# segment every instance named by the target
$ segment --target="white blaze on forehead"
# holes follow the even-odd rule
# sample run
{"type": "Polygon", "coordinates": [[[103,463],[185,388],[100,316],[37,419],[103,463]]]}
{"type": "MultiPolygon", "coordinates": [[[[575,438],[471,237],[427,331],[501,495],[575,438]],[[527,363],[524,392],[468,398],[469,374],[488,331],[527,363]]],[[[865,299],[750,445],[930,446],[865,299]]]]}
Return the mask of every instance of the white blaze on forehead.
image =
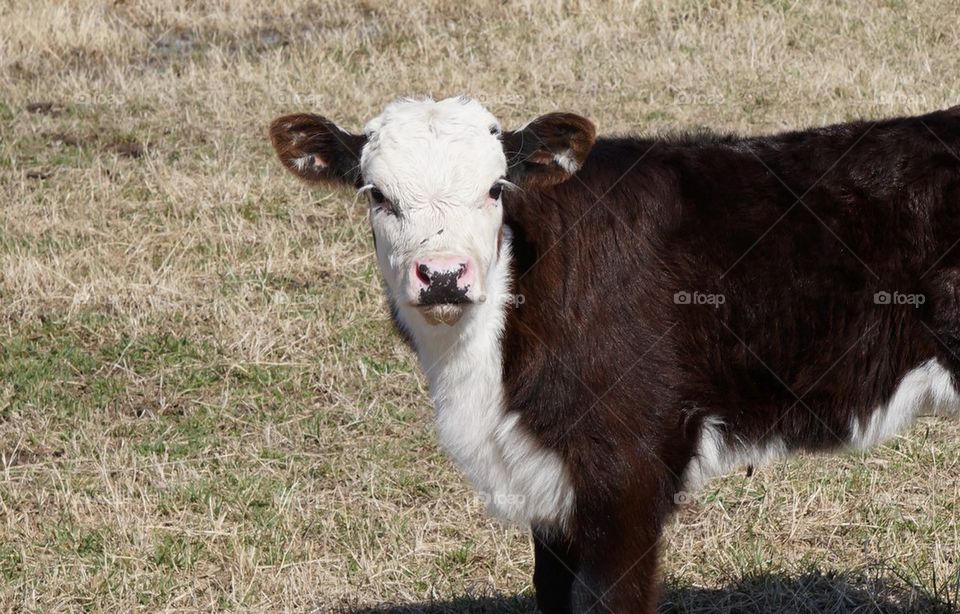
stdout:
{"type": "Polygon", "coordinates": [[[388,105],[381,115],[368,122],[364,130],[368,138],[361,157],[361,169],[365,182],[373,184],[407,206],[431,204],[471,204],[493,184],[506,171],[506,160],[499,137],[499,125],[495,117],[476,101],[462,97],[442,100],[399,100],[388,105]]]}

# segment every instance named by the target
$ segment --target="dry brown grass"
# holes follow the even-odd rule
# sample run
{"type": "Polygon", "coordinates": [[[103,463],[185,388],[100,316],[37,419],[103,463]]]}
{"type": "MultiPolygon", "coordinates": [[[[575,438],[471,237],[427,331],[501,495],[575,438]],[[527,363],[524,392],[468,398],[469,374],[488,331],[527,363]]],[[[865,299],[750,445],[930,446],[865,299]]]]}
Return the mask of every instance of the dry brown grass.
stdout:
{"type": "MultiPolygon", "coordinates": [[[[489,520],[435,443],[422,379],[384,315],[364,217],[348,193],[309,192],[283,173],[263,138],[266,122],[284,112],[315,109],[355,129],[395,95],[472,93],[510,126],[543,112],[563,108],[593,117],[605,132],[711,128],[755,132],[946,107],[960,102],[960,26],[953,1],[862,3],[852,1],[605,3],[528,2],[505,4],[290,2],[267,8],[265,3],[17,2],[0,3],[0,603],[4,611],[101,610],[313,610],[408,604],[412,611],[529,611],[532,558],[527,535],[489,520]]],[[[665,561],[665,609],[684,611],[930,611],[958,603],[960,467],[960,426],[927,421],[908,435],[866,457],[801,459],[713,483],[671,528],[665,561]]]]}

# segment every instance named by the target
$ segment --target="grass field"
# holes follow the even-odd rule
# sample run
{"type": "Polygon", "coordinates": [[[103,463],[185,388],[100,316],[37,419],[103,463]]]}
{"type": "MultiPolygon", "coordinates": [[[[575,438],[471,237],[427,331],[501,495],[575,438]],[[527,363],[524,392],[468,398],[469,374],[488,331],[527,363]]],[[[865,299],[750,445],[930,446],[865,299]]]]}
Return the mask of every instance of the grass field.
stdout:
{"type": "MultiPolygon", "coordinates": [[[[283,172],[265,138],[265,125],[279,113],[319,111],[354,129],[399,94],[474,95],[510,127],[551,109],[571,110],[595,119],[602,132],[665,133],[704,127],[741,132],[767,132],[855,118],[927,111],[960,103],[960,22],[953,0],[920,2],[788,1],[587,3],[313,2],[254,3],[0,2],[0,610],[8,612],[169,610],[491,612],[532,612],[532,551],[527,533],[490,520],[436,443],[423,380],[409,351],[392,332],[382,301],[363,208],[349,192],[309,191],[283,172]]],[[[928,421],[867,456],[807,457],[713,482],[675,519],[665,554],[664,611],[948,612],[960,605],[960,425],[928,421]]]]}

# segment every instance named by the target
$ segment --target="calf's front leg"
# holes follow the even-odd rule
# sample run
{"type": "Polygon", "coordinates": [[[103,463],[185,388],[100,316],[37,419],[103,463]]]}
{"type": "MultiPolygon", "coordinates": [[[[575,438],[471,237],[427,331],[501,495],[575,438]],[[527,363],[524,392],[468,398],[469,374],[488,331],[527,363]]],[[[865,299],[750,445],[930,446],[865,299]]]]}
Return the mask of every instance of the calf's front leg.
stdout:
{"type": "Polygon", "coordinates": [[[538,608],[545,614],[572,614],[572,592],[573,584],[576,580],[577,558],[571,542],[559,529],[543,529],[533,528],[535,564],[533,580],[538,608]]]}
{"type": "Polygon", "coordinates": [[[658,497],[648,494],[644,497],[630,497],[602,509],[579,509],[575,528],[568,534],[534,530],[535,560],[534,582],[538,607],[546,614],[584,614],[588,613],[643,614],[656,612],[659,582],[657,569],[662,520],[658,510],[664,507],[657,504],[658,497]]]}

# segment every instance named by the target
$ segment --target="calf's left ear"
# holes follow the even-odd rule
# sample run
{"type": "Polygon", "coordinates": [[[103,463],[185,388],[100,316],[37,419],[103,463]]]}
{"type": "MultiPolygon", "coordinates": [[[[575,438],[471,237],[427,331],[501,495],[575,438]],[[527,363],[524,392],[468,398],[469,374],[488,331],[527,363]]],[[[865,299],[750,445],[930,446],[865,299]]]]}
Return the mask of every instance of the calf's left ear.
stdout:
{"type": "Polygon", "coordinates": [[[274,148],[283,165],[295,175],[306,181],[314,183],[360,185],[360,161],[361,151],[366,141],[365,135],[356,135],[341,129],[335,124],[322,116],[309,114],[296,114],[281,117],[271,122],[270,137],[274,148]]]}
{"type": "Polygon", "coordinates": [[[572,113],[550,113],[537,118],[518,130],[503,133],[502,140],[508,166],[507,177],[510,181],[519,185],[543,186],[556,184],[567,180],[582,167],[596,139],[596,128],[590,120],[572,113]]]}

